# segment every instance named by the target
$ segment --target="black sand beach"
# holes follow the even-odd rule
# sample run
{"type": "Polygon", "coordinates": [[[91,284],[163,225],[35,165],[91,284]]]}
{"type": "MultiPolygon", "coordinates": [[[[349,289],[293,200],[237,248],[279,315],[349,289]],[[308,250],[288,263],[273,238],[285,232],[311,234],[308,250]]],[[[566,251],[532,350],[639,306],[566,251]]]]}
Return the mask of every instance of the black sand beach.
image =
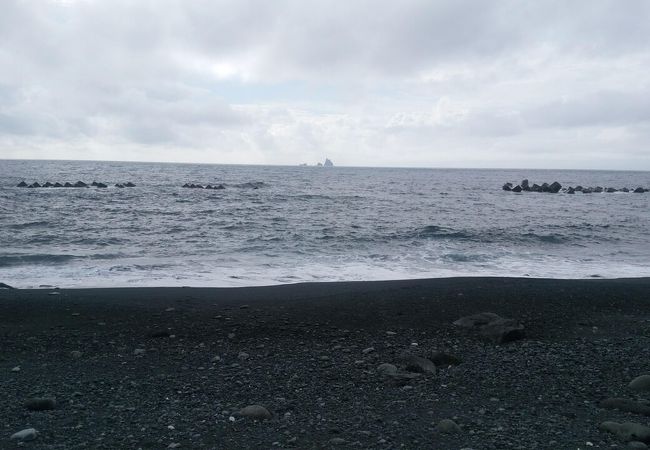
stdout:
{"type": "Polygon", "coordinates": [[[226,289],[170,288],[44,290],[0,290],[0,448],[74,449],[259,448],[556,449],[627,448],[623,438],[598,428],[602,421],[649,423],[646,415],[603,408],[600,401],[613,396],[637,401],[650,396],[628,389],[629,381],[650,371],[650,279],[566,280],[489,278],[456,278],[412,281],[303,284],[271,287],[226,289]],[[520,321],[525,327],[526,338],[499,345],[452,323],[460,317],[487,311],[520,321]],[[418,373],[414,367],[400,367],[405,354],[433,358],[436,351],[444,351],[463,361],[459,364],[439,360],[435,373],[418,373]],[[264,405],[273,417],[258,421],[237,414],[248,405],[264,405]],[[55,409],[31,411],[24,403],[33,397],[56,398],[55,409]],[[20,443],[9,436],[31,426],[40,432],[34,441],[20,443]],[[384,375],[376,368],[384,362],[400,366],[398,376],[384,375]],[[445,433],[436,427],[442,419],[451,419],[460,427],[445,433]]]}

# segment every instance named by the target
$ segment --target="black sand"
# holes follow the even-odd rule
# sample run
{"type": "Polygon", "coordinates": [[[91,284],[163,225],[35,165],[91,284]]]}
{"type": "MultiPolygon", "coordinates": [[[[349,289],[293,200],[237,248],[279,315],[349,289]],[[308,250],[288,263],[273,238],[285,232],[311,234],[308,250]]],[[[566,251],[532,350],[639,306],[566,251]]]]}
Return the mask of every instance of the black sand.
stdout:
{"type": "Polygon", "coordinates": [[[306,284],[274,287],[227,289],[170,288],[50,290],[0,290],[0,448],[18,448],[9,435],[31,426],[41,432],[35,441],[23,443],[25,448],[52,449],[95,448],[215,448],[219,449],[270,448],[546,449],[626,448],[625,443],[597,427],[604,420],[648,424],[648,417],[599,408],[599,402],[606,397],[638,398],[626,388],[632,378],[650,371],[650,279],[604,280],[548,280],[489,278],[459,278],[392,282],[306,284]],[[459,317],[486,311],[523,321],[528,339],[498,346],[451,324],[459,317]],[[426,355],[442,349],[464,360],[459,366],[439,367],[437,373],[399,382],[376,373],[380,363],[396,363],[404,352],[426,355]],[[262,404],[273,413],[273,419],[259,422],[230,415],[250,404],[262,404]],[[56,409],[30,412],[23,404],[30,397],[57,397],[56,409]],[[458,433],[441,434],[434,425],[449,417],[461,427],[458,433]]]}

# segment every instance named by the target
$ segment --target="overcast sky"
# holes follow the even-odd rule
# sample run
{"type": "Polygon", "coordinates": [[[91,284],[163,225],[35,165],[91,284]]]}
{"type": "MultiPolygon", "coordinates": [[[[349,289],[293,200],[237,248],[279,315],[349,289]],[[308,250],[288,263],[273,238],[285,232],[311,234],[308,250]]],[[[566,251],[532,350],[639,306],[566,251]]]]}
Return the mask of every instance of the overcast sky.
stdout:
{"type": "Polygon", "coordinates": [[[314,163],[328,157],[338,165],[456,167],[513,167],[650,169],[650,1],[548,0],[296,1],[134,0],[2,0],[0,19],[0,158],[82,159],[274,164],[314,163]]]}

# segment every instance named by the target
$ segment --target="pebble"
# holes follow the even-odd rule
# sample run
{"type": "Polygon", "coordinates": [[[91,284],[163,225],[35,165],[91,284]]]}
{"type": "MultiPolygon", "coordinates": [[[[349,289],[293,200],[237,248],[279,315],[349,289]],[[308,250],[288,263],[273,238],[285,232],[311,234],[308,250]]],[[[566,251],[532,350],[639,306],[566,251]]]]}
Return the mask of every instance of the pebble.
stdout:
{"type": "Polygon", "coordinates": [[[170,443],[167,448],[173,449],[182,447],[180,443],[177,443],[173,442],[175,443],[170,443]]]}
{"type": "Polygon", "coordinates": [[[144,355],[146,351],[147,350],[139,348],[134,350],[133,354],[137,356],[138,355],[144,355]]]}
{"type": "Polygon", "coordinates": [[[629,388],[635,391],[640,392],[645,392],[650,391],[650,375],[642,375],[632,380],[629,384],[629,388]]]}
{"type": "Polygon", "coordinates": [[[81,351],[75,350],[70,352],[70,356],[75,359],[77,359],[81,358],[83,354],[81,351]]]}
{"type": "Polygon", "coordinates": [[[448,434],[460,432],[461,430],[459,426],[453,420],[449,419],[443,419],[437,424],[436,428],[439,432],[448,434]]]}
{"type": "Polygon", "coordinates": [[[332,445],[342,445],[346,443],[345,439],[339,437],[335,437],[335,438],[330,439],[329,443],[332,445]]]}
{"type": "Polygon", "coordinates": [[[12,439],[22,441],[31,441],[35,439],[39,433],[35,428],[29,428],[22,430],[11,435],[10,439],[12,439]]]}
{"type": "Polygon", "coordinates": [[[239,411],[239,415],[259,420],[271,419],[272,416],[268,409],[260,405],[249,405],[239,411]]]}
{"type": "Polygon", "coordinates": [[[31,398],[25,401],[25,407],[29,410],[34,411],[38,411],[51,410],[56,408],[57,403],[55,398],[31,398]]]}
{"type": "Polygon", "coordinates": [[[13,372],[20,372],[21,368],[20,366],[15,366],[17,367],[14,367],[10,370],[13,372]]]}
{"type": "Polygon", "coordinates": [[[363,350],[362,349],[362,354],[364,354],[365,355],[375,351],[375,348],[373,347],[369,347],[363,350]]]}
{"type": "Polygon", "coordinates": [[[244,352],[240,352],[238,355],[238,359],[242,360],[246,360],[249,359],[250,355],[248,353],[244,352]]]}

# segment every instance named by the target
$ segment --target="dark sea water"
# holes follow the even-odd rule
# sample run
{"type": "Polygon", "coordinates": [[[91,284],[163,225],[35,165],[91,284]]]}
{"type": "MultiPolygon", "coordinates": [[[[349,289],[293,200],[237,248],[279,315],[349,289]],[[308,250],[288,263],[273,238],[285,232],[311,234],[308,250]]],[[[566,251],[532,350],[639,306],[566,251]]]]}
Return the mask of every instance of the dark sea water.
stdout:
{"type": "Polygon", "coordinates": [[[54,285],[62,287],[126,286],[245,286],[310,281],[367,280],[486,275],[569,278],[650,276],[650,193],[566,194],[511,193],[500,190],[504,181],[559,182],[566,186],[650,187],[650,172],[335,168],[50,161],[0,161],[0,281],[19,287],[54,285]],[[109,184],[109,189],[30,189],[14,187],[21,181],[31,182],[99,181],[109,184]],[[225,190],[182,189],[185,182],[224,184],[225,190]],[[118,189],[114,183],[132,181],[138,187],[118,189]]]}

